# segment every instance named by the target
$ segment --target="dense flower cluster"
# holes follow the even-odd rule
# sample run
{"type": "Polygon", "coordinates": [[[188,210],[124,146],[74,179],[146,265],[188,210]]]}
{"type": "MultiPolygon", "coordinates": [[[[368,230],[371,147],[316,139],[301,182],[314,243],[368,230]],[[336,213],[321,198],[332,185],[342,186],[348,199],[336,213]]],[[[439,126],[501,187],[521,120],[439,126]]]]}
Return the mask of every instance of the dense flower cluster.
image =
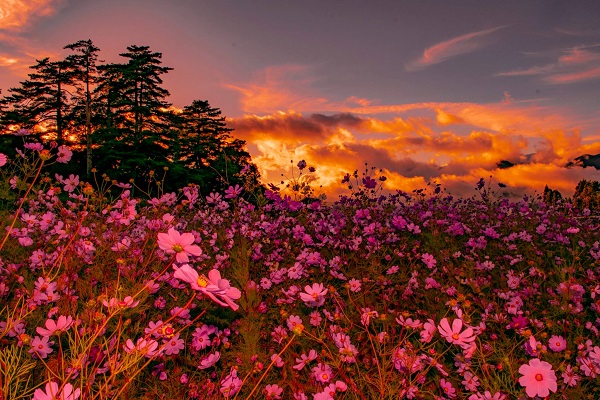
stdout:
{"type": "MultiPolygon", "coordinates": [[[[226,398],[256,396],[269,399],[418,398],[504,399],[561,395],[570,399],[599,394],[600,354],[600,245],[597,214],[563,205],[552,206],[533,198],[491,200],[459,199],[437,192],[428,197],[398,192],[382,197],[350,196],[328,205],[318,201],[301,202],[267,191],[265,199],[249,202],[240,186],[202,197],[196,186],[150,199],[135,198],[126,184],[92,188],[75,177],[56,177],[36,185],[11,219],[3,223],[0,259],[0,359],[4,386],[31,399],[136,398],[161,393],[167,398],[226,398]],[[26,371],[31,380],[11,371],[26,371]]],[[[60,148],[55,160],[66,160],[71,152],[60,148]]],[[[26,151],[42,155],[44,147],[30,145],[26,151]]],[[[375,180],[365,178],[364,186],[370,190],[375,180]]],[[[7,181],[23,179],[11,171],[7,181]]],[[[6,169],[12,160],[0,157],[6,169]]]]}

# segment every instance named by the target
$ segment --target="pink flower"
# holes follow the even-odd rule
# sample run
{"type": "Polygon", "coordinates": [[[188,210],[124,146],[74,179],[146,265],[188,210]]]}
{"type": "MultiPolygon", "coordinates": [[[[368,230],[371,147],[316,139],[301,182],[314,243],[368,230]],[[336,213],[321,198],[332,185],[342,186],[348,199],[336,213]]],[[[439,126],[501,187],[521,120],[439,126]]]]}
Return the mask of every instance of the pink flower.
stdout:
{"type": "Polygon", "coordinates": [[[243,382],[237,375],[237,370],[234,368],[232,368],[229,374],[221,381],[221,385],[220,392],[227,398],[231,397],[231,396],[235,395],[240,388],[243,382]]]}
{"type": "Polygon", "coordinates": [[[199,256],[203,253],[199,246],[193,245],[195,238],[192,233],[185,233],[181,234],[173,228],[169,228],[168,233],[158,233],[158,242],[159,248],[169,254],[176,254],[176,261],[180,263],[189,262],[189,258],[188,255],[199,256]]]}
{"type": "Polygon", "coordinates": [[[0,167],[5,166],[8,161],[8,159],[6,155],[2,153],[0,153],[0,167]]]}
{"type": "Polygon", "coordinates": [[[70,160],[73,154],[71,150],[66,146],[59,146],[58,148],[58,152],[56,161],[60,163],[68,163],[70,160]]]}
{"type": "Polygon", "coordinates": [[[54,343],[49,341],[49,336],[44,336],[40,338],[39,336],[34,336],[36,337],[30,341],[31,349],[27,352],[34,354],[43,359],[47,357],[53,350],[51,347],[54,343]]]}
{"type": "Polygon", "coordinates": [[[444,394],[450,398],[455,398],[456,396],[456,389],[452,386],[451,382],[449,382],[442,378],[440,381],[440,386],[444,392],[444,394]]]}
{"type": "Polygon", "coordinates": [[[139,352],[139,353],[147,358],[151,358],[161,353],[158,342],[152,339],[139,338],[134,346],[132,339],[128,339],[123,347],[127,353],[139,352]]]}
{"type": "Polygon", "coordinates": [[[198,369],[205,369],[209,368],[218,362],[220,358],[220,353],[218,351],[209,354],[201,360],[198,366],[198,369]]]}
{"type": "Polygon", "coordinates": [[[281,395],[284,389],[275,384],[269,384],[264,388],[265,399],[282,399],[281,395]]]}
{"type": "Polygon", "coordinates": [[[235,198],[241,194],[243,190],[240,186],[236,184],[235,187],[231,186],[229,186],[229,188],[225,190],[225,198],[230,198],[228,199],[235,198]]]}
{"type": "Polygon", "coordinates": [[[51,319],[47,319],[45,323],[45,329],[41,327],[36,328],[37,333],[43,336],[50,336],[56,333],[61,334],[59,333],[65,332],[69,329],[73,322],[73,318],[70,316],[65,317],[65,316],[60,315],[57,321],[51,319]]]}
{"type": "Polygon", "coordinates": [[[454,320],[451,328],[447,318],[443,318],[438,326],[438,330],[442,336],[444,336],[448,342],[458,345],[465,349],[470,347],[470,343],[474,341],[476,337],[472,328],[468,328],[461,332],[463,324],[462,320],[458,319],[454,320]]]}
{"type": "Polygon", "coordinates": [[[80,396],[80,389],[78,388],[74,390],[72,384],[68,383],[64,384],[61,391],[59,385],[55,382],[50,382],[45,385],[45,391],[39,388],[35,390],[32,400],[77,400],[80,396]]]}
{"type": "Polygon", "coordinates": [[[331,368],[328,364],[320,363],[312,369],[312,372],[314,377],[317,382],[324,383],[328,383],[331,379],[333,375],[333,372],[331,368]]]}
{"type": "Polygon", "coordinates": [[[304,289],[306,293],[300,293],[300,298],[304,301],[306,305],[310,307],[314,307],[323,305],[325,301],[324,297],[328,290],[323,287],[325,286],[321,283],[314,283],[312,286],[306,285],[304,289]]]}
{"type": "Polygon", "coordinates": [[[525,389],[528,396],[533,398],[534,396],[545,397],[549,395],[550,391],[555,392],[557,391],[557,379],[550,363],[535,358],[535,359],[530,360],[529,364],[523,364],[519,369],[519,373],[523,375],[519,379],[519,383],[526,388],[525,389]]]}
{"type": "Polygon", "coordinates": [[[552,351],[556,352],[560,352],[566,349],[567,345],[566,341],[562,336],[558,336],[554,335],[549,340],[548,345],[552,351]]]}
{"type": "Polygon", "coordinates": [[[179,333],[176,334],[176,335],[171,338],[165,340],[164,343],[164,349],[165,355],[175,355],[185,348],[185,344],[184,340],[179,338],[179,333]]]}
{"type": "Polygon", "coordinates": [[[120,300],[116,298],[112,298],[107,301],[108,300],[103,300],[103,305],[107,307],[112,309],[125,308],[132,308],[136,307],[139,303],[139,300],[134,300],[131,296],[127,296],[122,300],[120,300]]]}
{"type": "Polygon", "coordinates": [[[241,292],[236,288],[230,286],[228,279],[222,279],[218,270],[214,269],[208,273],[208,277],[204,275],[199,275],[197,271],[188,264],[185,264],[175,269],[174,277],[189,283],[192,289],[199,291],[207,296],[217,303],[223,306],[228,306],[235,311],[240,307],[232,301],[241,298],[241,292]]]}

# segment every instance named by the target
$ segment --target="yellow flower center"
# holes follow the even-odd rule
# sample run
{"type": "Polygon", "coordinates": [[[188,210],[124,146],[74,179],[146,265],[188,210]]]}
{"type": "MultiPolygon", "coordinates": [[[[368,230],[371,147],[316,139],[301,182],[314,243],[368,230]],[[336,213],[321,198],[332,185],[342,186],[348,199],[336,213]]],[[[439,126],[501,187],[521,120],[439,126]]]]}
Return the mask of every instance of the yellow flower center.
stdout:
{"type": "Polygon", "coordinates": [[[176,253],[182,252],[183,251],[183,247],[179,244],[174,244],[172,248],[176,253]]]}
{"type": "Polygon", "coordinates": [[[458,340],[459,339],[459,335],[456,333],[455,332],[452,336],[452,337],[454,340],[458,340]]]}
{"type": "Polygon", "coordinates": [[[208,278],[206,276],[202,275],[200,275],[197,280],[197,284],[201,287],[205,287],[208,286],[209,282],[208,278]]]}

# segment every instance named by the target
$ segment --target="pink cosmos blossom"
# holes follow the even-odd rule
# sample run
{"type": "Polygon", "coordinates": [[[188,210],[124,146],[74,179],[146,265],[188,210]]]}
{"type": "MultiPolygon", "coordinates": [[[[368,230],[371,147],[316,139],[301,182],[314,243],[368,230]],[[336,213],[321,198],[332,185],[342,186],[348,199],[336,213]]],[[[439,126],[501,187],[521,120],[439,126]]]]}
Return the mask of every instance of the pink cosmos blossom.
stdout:
{"type": "Polygon", "coordinates": [[[35,338],[31,340],[30,344],[31,348],[28,352],[32,354],[32,355],[36,355],[44,359],[54,350],[50,347],[55,343],[50,341],[48,336],[44,336],[40,338],[39,336],[35,336],[35,338]]]}
{"type": "Polygon", "coordinates": [[[301,354],[300,358],[295,359],[296,363],[292,368],[299,371],[303,369],[306,365],[308,363],[313,360],[317,359],[317,352],[313,349],[312,348],[309,352],[308,356],[305,354],[301,354]]]}
{"type": "Polygon", "coordinates": [[[276,384],[267,384],[264,390],[265,399],[280,399],[282,398],[281,394],[283,393],[283,388],[280,387],[276,384]]]}
{"type": "Polygon", "coordinates": [[[567,365],[564,372],[562,373],[562,377],[565,383],[571,387],[576,386],[578,382],[581,378],[581,376],[576,373],[572,368],[571,365],[567,365]]]}
{"type": "Polygon", "coordinates": [[[43,336],[50,336],[56,333],[61,334],[59,333],[65,332],[69,329],[73,322],[72,316],[65,316],[60,315],[57,321],[51,319],[47,319],[45,323],[45,329],[41,327],[36,328],[37,333],[43,336]]]}
{"type": "Polygon", "coordinates": [[[158,233],[158,242],[159,248],[169,254],[176,254],[176,261],[180,263],[186,263],[190,261],[188,255],[199,256],[203,253],[199,246],[193,244],[195,240],[193,233],[185,233],[181,234],[173,228],[170,228],[167,233],[158,233]]]}
{"type": "Polygon", "coordinates": [[[0,153],[0,167],[5,166],[8,161],[8,159],[6,155],[2,153],[0,153]]]}
{"type": "Polygon", "coordinates": [[[185,341],[179,338],[179,332],[172,337],[164,340],[164,346],[163,350],[166,355],[174,355],[179,354],[179,352],[185,348],[185,341]]]}
{"type": "Polygon", "coordinates": [[[108,300],[103,300],[103,302],[102,302],[104,306],[110,308],[108,309],[128,308],[132,308],[136,307],[139,303],[139,300],[134,300],[131,296],[127,296],[122,300],[120,300],[116,298],[112,298],[107,301],[108,300]]]}
{"type": "Polygon", "coordinates": [[[470,347],[470,343],[474,341],[476,337],[472,328],[468,328],[461,332],[463,324],[462,320],[458,319],[454,320],[451,328],[447,318],[443,318],[438,326],[438,330],[442,336],[444,336],[448,342],[460,346],[465,349],[470,347]]]}
{"type": "Polygon", "coordinates": [[[440,386],[446,396],[452,399],[456,397],[456,389],[452,386],[451,382],[446,381],[443,377],[440,381],[440,386]]]}
{"type": "Polygon", "coordinates": [[[560,352],[566,349],[567,345],[566,341],[562,336],[558,336],[554,335],[549,340],[548,345],[552,351],[556,352],[560,352]]]}
{"type": "Polygon", "coordinates": [[[318,363],[318,365],[313,368],[312,371],[313,376],[317,382],[324,383],[328,383],[331,379],[333,376],[333,371],[331,367],[327,364],[322,363],[318,363]]]}
{"type": "Polygon", "coordinates": [[[228,199],[235,198],[240,195],[243,191],[243,188],[236,184],[235,187],[231,186],[229,186],[229,188],[225,190],[225,198],[230,198],[228,199]]]}
{"type": "Polygon", "coordinates": [[[66,146],[63,145],[58,147],[58,151],[56,161],[60,163],[68,163],[71,159],[73,154],[71,150],[66,146]]]}
{"type": "Polygon", "coordinates": [[[519,379],[519,383],[526,388],[525,389],[528,396],[533,398],[534,396],[545,397],[549,395],[550,391],[555,392],[557,391],[557,379],[555,373],[552,369],[552,365],[545,361],[541,361],[536,358],[531,360],[528,364],[523,364],[519,369],[519,373],[523,375],[519,379]]]}
{"type": "Polygon", "coordinates": [[[220,392],[227,398],[231,397],[237,393],[241,386],[243,382],[237,375],[237,370],[234,368],[232,368],[229,374],[221,381],[221,385],[220,392]]]}
{"type": "Polygon", "coordinates": [[[199,275],[197,271],[188,264],[185,264],[180,267],[175,267],[174,277],[189,283],[192,289],[199,291],[209,297],[218,304],[231,308],[235,311],[240,307],[233,302],[241,297],[241,292],[236,288],[230,286],[229,280],[221,278],[220,272],[215,269],[211,270],[207,276],[199,275]]]}
{"type": "Polygon", "coordinates": [[[483,394],[479,393],[474,394],[469,397],[468,400],[505,400],[506,396],[500,392],[496,392],[493,396],[489,391],[485,391],[483,394]]]}
{"type": "Polygon", "coordinates": [[[350,291],[356,293],[356,292],[360,292],[362,284],[360,280],[352,278],[348,283],[350,291]]]}
{"type": "Polygon", "coordinates": [[[159,349],[159,343],[152,339],[147,339],[141,338],[137,340],[135,346],[131,339],[128,339],[123,347],[127,353],[139,352],[139,353],[147,358],[151,358],[162,353],[159,349]]]}
{"type": "Polygon", "coordinates": [[[311,307],[315,307],[323,305],[326,302],[324,297],[328,290],[323,287],[325,286],[321,283],[315,283],[311,286],[307,285],[304,287],[305,292],[299,294],[300,298],[304,301],[307,306],[311,307]]]}
{"type": "Polygon", "coordinates": [[[198,369],[205,369],[209,368],[218,362],[220,358],[220,353],[217,351],[214,352],[209,354],[201,360],[198,366],[198,369]]]}
{"type": "Polygon", "coordinates": [[[39,388],[35,390],[32,400],[77,400],[80,396],[80,388],[74,389],[72,384],[68,383],[64,384],[62,390],[56,382],[50,382],[45,385],[45,391],[39,388]]]}
{"type": "Polygon", "coordinates": [[[290,316],[289,316],[286,322],[289,330],[293,331],[294,328],[299,325],[303,325],[302,319],[298,316],[294,315],[290,316]]]}
{"type": "Polygon", "coordinates": [[[435,321],[431,319],[427,319],[429,320],[423,324],[423,329],[420,333],[420,337],[421,337],[420,341],[424,343],[429,343],[433,338],[434,333],[435,334],[436,330],[435,321]]]}

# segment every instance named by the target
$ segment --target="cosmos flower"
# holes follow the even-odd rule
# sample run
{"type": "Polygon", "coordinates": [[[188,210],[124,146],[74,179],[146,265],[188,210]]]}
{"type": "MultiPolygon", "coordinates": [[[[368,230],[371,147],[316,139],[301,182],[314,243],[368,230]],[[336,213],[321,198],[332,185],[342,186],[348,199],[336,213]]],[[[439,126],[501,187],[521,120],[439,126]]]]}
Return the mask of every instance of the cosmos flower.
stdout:
{"type": "Polygon", "coordinates": [[[449,343],[455,344],[462,347],[466,349],[470,347],[470,343],[474,341],[476,337],[472,328],[468,328],[461,332],[463,324],[462,320],[458,319],[454,320],[451,327],[447,318],[443,318],[438,326],[438,330],[442,336],[444,336],[449,343]]]}
{"type": "Polygon", "coordinates": [[[325,301],[324,297],[328,290],[323,287],[325,286],[321,283],[315,283],[311,286],[307,285],[305,287],[305,292],[299,294],[300,298],[304,301],[307,306],[311,307],[315,307],[323,305],[325,301]]]}
{"type": "Polygon", "coordinates": [[[72,384],[68,383],[64,384],[61,391],[59,385],[55,382],[50,382],[45,384],[45,391],[39,388],[35,390],[32,400],[77,400],[80,396],[80,388],[74,389],[72,384]]]}
{"type": "Polygon", "coordinates": [[[59,146],[56,161],[60,163],[68,163],[72,157],[73,154],[71,150],[66,146],[59,146]]]}
{"type": "Polygon", "coordinates": [[[37,333],[43,336],[50,336],[58,332],[59,333],[65,332],[69,329],[73,322],[73,318],[70,316],[65,316],[60,315],[57,321],[51,319],[47,319],[45,323],[46,328],[38,327],[36,329],[37,333]]]}
{"type": "Polygon", "coordinates": [[[8,159],[6,155],[2,153],[0,153],[0,167],[5,166],[8,161],[8,159]]]}
{"type": "Polygon", "coordinates": [[[562,336],[558,336],[554,335],[549,340],[548,345],[552,351],[556,352],[560,352],[566,349],[567,345],[566,341],[562,336]]]}
{"type": "Polygon", "coordinates": [[[185,233],[181,234],[173,228],[170,228],[167,233],[158,233],[158,242],[159,248],[169,254],[176,254],[176,262],[183,263],[189,262],[189,255],[199,256],[203,253],[199,246],[193,244],[195,240],[193,233],[185,233]]]}
{"type": "Polygon", "coordinates": [[[518,379],[520,384],[525,387],[526,392],[529,397],[533,397],[538,396],[543,398],[549,395],[550,391],[555,392],[557,391],[557,379],[555,373],[552,369],[552,365],[545,361],[541,361],[536,358],[531,360],[528,364],[524,364],[519,368],[519,372],[522,376],[518,379]]]}
{"type": "Polygon", "coordinates": [[[218,270],[214,269],[209,272],[207,276],[198,274],[198,272],[188,264],[185,264],[180,267],[175,267],[174,277],[189,283],[192,289],[199,291],[207,296],[217,303],[223,306],[230,307],[235,311],[240,307],[233,302],[241,297],[241,292],[236,287],[231,287],[228,280],[222,278],[218,270]]]}

